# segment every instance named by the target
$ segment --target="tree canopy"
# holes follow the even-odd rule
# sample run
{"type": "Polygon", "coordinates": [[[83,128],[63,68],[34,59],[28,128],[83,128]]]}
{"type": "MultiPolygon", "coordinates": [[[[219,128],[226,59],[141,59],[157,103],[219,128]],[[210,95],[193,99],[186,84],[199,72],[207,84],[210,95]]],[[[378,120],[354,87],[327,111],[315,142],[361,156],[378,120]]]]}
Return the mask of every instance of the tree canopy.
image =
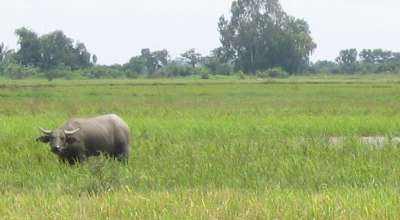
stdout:
{"type": "Polygon", "coordinates": [[[59,30],[54,31],[40,36],[33,31],[25,27],[15,30],[19,47],[15,50],[9,49],[4,43],[0,43],[0,77],[19,79],[31,77],[46,77],[50,80],[57,78],[135,78],[141,75],[145,77],[184,77],[192,75],[197,75],[204,79],[209,78],[209,74],[228,75],[234,74],[244,77],[244,73],[255,74],[259,77],[287,77],[288,73],[331,73],[335,74],[372,73],[400,73],[400,53],[381,49],[364,49],[359,52],[355,49],[342,49],[334,61],[319,61],[311,64],[309,57],[316,47],[310,35],[309,25],[304,20],[298,19],[286,14],[277,0],[237,0],[232,3],[230,19],[221,16],[218,24],[221,46],[212,50],[209,55],[203,56],[194,49],[187,50],[178,57],[172,58],[166,49],[153,51],[148,48],[142,49],[139,55],[133,56],[126,64],[104,65],[97,65],[98,57],[88,52],[85,44],[74,40],[59,30]]]}
{"type": "Polygon", "coordinates": [[[11,56],[13,52],[14,51],[7,48],[9,47],[6,47],[4,43],[1,43],[0,46],[0,62],[2,62],[11,56]]]}
{"type": "Polygon", "coordinates": [[[201,54],[196,52],[195,49],[190,49],[188,50],[182,54],[181,53],[181,57],[185,58],[192,67],[193,68],[195,68],[197,64],[201,62],[202,55],[201,54]]]}
{"type": "Polygon", "coordinates": [[[167,65],[170,59],[170,56],[168,51],[164,49],[165,50],[154,51],[153,53],[149,48],[145,48],[141,50],[141,55],[137,56],[131,58],[128,63],[124,65],[125,68],[135,72],[138,73],[146,73],[153,74],[157,72],[158,70],[167,65]]]}
{"type": "Polygon", "coordinates": [[[292,73],[299,72],[308,65],[310,55],[316,47],[316,45],[310,35],[309,27],[306,21],[287,15],[282,8],[278,0],[237,0],[232,3],[231,8],[231,15],[230,20],[221,15],[218,25],[220,34],[220,39],[222,46],[221,51],[226,60],[232,60],[235,64],[236,68],[248,72],[254,73],[258,70],[263,70],[275,67],[281,67],[292,73]]]}
{"type": "Polygon", "coordinates": [[[341,65],[347,66],[354,65],[357,61],[358,53],[357,49],[345,49],[347,50],[342,50],[339,52],[339,56],[336,59],[337,63],[341,65]]]}
{"type": "Polygon", "coordinates": [[[27,66],[33,66],[41,68],[44,71],[50,71],[48,77],[51,78],[52,70],[56,68],[65,68],[74,70],[89,67],[92,65],[91,58],[91,54],[87,51],[86,47],[83,43],[77,42],[68,37],[61,31],[57,30],[39,37],[36,33],[24,27],[14,31],[18,38],[19,49],[16,53],[15,58],[18,63],[27,66]]]}
{"type": "Polygon", "coordinates": [[[16,59],[20,64],[25,65],[39,66],[41,62],[41,47],[40,40],[37,34],[34,32],[24,27],[16,30],[15,31],[16,36],[17,34],[18,40],[18,44],[20,48],[16,53],[16,59]]]}

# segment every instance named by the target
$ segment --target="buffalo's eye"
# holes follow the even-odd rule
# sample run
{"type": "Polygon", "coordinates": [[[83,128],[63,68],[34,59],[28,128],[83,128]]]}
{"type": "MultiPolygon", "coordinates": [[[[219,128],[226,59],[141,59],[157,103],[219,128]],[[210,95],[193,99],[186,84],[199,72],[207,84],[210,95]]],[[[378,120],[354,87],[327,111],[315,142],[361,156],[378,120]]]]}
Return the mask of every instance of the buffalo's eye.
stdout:
{"type": "Polygon", "coordinates": [[[64,141],[65,139],[65,137],[61,137],[61,140],[64,141]]]}

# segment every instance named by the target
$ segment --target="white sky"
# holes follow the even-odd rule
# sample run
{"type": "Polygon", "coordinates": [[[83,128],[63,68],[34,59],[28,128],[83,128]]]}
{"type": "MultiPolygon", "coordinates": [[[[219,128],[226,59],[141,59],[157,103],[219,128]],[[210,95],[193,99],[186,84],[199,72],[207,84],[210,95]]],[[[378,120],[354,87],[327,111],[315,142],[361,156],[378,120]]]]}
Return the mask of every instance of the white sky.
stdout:
{"type": "MultiPolygon", "coordinates": [[[[85,43],[89,51],[98,55],[100,64],[126,63],[132,56],[139,54],[142,48],[148,48],[152,50],[165,49],[169,50],[173,56],[177,56],[188,49],[195,48],[204,55],[208,54],[210,50],[219,46],[219,35],[217,31],[217,23],[220,15],[229,13],[231,0],[92,0],[1,0],[0,5],[1,10],[0,21],[0,41],[12,48],[16,47],[15,29],[24,26],[29,27],[37,33],[42,34],[58,29],[63,30],[67,36],[85,43]]],[[[349,48],[382,48],[400,52],[400,0],[280,0],[286,12],[296,17],[306,19],[310,25],[313,37],[318,46],[312,58],[313,60],[324,59],[334,59],[340,49],[349,48]]]]}

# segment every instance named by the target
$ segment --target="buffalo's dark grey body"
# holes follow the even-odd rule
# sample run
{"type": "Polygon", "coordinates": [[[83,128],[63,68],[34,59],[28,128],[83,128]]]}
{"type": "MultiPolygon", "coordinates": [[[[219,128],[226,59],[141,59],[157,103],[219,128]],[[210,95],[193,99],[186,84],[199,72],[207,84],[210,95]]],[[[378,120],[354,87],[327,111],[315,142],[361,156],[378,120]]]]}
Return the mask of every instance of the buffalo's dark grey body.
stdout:
{"type": "Polygon", "coordinates": [[[118,116],[114,114],[110,114],[91,118],[77,118],[71,119],[62,127],[46,133],[46,135],[37,139],[40,141],[45,142],[50,144],[53,153],[57,154],[62,160],[73,164],[77,161],[81,161],[90,156],[96,156],[102,154],[104,154],[115,157],[119,159],[128,159],[130,148],[130,130],[127,124],[118,116]],[[73,134],[69,134],[68,131],[74,131],[73,134]]]}

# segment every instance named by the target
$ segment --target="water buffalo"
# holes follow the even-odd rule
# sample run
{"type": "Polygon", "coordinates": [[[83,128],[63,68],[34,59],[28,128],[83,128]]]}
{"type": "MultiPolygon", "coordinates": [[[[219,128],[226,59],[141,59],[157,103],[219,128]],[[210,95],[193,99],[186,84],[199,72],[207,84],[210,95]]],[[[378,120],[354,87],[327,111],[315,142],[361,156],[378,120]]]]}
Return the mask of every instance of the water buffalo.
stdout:
{"type": "Polygon", "coordinates": [[[127,124],[118,116],[114,114],[110,114],[91,118],[76,118],[68,120],[62,127],[52,130],[40,128],[40,130],[45,134],[36,140],[45,143],[49,143],[52,152],[59,156],[62,161],[67,162],[72,165],[85,159],[90,156],[96,156],[102,154],[108,155],[116,158],[120,160],[127,160],[129,155],[130,147],[130,130],[127,124]]]}

